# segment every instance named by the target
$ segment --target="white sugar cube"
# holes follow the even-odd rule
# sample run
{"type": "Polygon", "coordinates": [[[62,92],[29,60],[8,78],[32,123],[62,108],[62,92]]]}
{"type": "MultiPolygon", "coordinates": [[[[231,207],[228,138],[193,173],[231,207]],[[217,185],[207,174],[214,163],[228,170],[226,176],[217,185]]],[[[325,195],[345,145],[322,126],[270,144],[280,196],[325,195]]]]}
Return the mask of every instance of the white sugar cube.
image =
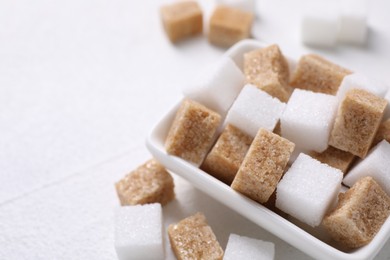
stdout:
{"type": "Polygon", "coordinates": [[[387,104],[383,117],[384,121],[385,120],[389,118],[390,118],[390,87],[386,94],[384,98],[388,101],[388,106],[387,104]]]}
{"type": "Polygon", "coordinates": [[[230,234],[229,238],[224,255],[223,259],[226,260],[249,259],[254,259],[270,260],[274,259],[275,247],[273,243],[256,239],[238,235],[234,234],[230,234]]]}
{"type": "Polygon", "coordinates": [[[384,97],[389,87],[385,84],[384,83],[374,79],[369,78],[366,76],[362,74],[358,73],[354,73],[344,77],[336,95],[339,100],[342,100],[345,96],[346,93],[351,89],[363,89],[367,91],[380,97],[384,97]]]}
{"type": "Polygon", "coordinates": [[[337,110],[338,102],[335,96],[321,93],[315,93],[307,90],[295,89],[289,100],[285,109],[281,117],[281,132],[282,136],[288,139],[304,150],[313,150],[319,152],[323,152],[328,146],[328,142],[330,131],[331,131],[337,110]]]}
{"type": "Polygon", "coordinates": [[[231,124],[254,138],[256,134],[261,127],[271,131],[274,129],[285,107],[285,103],[280,102],[278,99],[271,96],[265,92],[250,84],[247,84],[240,93],[230,109],[228,113],[224,124],[231,124]]]}
{"type": "Polygon", "coordinates": [[[302,17],[301,24],[301,34],[302,40],[305,44],[317,46],[328,47],[334,46],[336,44],[338,35],[339,27],[339,14],[340,12],[338,3],[334,1],[312,1],[307,3],[306,9],[302,17]]]}
{"type": "Polygon", "coordinates": [[[157,259],[164,259],[164,252],[162,240],[162,210],[160,204],[156,203],[157,204],[151,204],[121,207],[116,210],[115,215],[115,248],[119,259],[126,260],[157,259]]]}
{"type": "Polygon", "coordinates": [[[366,41],[368,28],[367,24],[368,8],[368,4],[366,0],[341,0],[340,24],[338,38],[340,42],[361,44],[366,41]]]}
{"type": "Polygon", "coordinates": [[[190,99],[194,100],[217,112],[222,115],[226,115],[226,113],[242,89],[245,83],[245,77],[242,72],[231,58],[227,57],[222,57],[218,62],[206,68],[199,78],[190,86],[184,89],[183,90],[183,94],[190,99]]]}
{"type": "Polygon", "coordinates": [[[383,140],[373,148],[365,159],[360,161],[346,176],[343,181],[344,184],[350,187],[355,183],[361,178],[366,176],[370,176],[390,195],[390,176],[389,172],[390,166],[390,144],[385,140],[383,140]]]}
{"type": "Polygon", "coordinates": [[[218,0],[216,1],[218,5],[223,5],[228,6],[242,10],[247,12],[254,13],[256,12],[256,0],[218,0]]]}
{"type": "Polygon", "coordinates": [[[328,209],[335,201],[340,189],[343,173],[339,170],[322,163],[304,154],[300,154],[278,184],[276,194],[276,206],[286,213],[311,226],[318,226],[321,222],[328,209]]]}

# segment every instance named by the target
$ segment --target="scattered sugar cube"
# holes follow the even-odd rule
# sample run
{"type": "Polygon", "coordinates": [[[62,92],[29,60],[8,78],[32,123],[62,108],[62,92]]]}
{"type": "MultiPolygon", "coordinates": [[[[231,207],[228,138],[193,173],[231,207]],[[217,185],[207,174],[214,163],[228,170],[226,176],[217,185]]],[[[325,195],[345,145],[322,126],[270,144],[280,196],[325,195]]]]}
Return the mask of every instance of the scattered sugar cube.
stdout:
{"type": "Polygon", "coordinates": [[[274,259],[275,251],[275,245],[271,242],[264,241],[234,234],[230,234],[223,259],[226,260],[249,259],[253,259],[272,260],[274,259]]]}
{"type": "Polygon", "coordinates": [[[197,2],[193,1],[180,1],[164,6],[160,9],[163,25],[168,37],[172,42],[176,42],[190,37],[196,35],[201,34],[203,30],[203,18],[202,11],[200,7],[197,2]]]}
{"type": "Polygon", "coordinates": [[[344,194],[340,194],[339,198],[339,202],[336,208],[328,215],[324,219],[323,223],[326,228],[334,239],[339,242],[350,248],[356,248],[368,244],[374,237],[390,214],[390,197],[383,190],[380,185],[377,184],[372,177],[364,177],[354,184],[354,186],[344,194]]]}
{"type": "Polygon", "coordinates": [[[315,152],[310,153],[310,156],[319,161],[323,163],[325,163],[332,167],[339,169],[345,174],[354,160],[355,156],[351,153],[340,150],[331,146],[328,146],[328,147],[325,151],[321,153],[315,152]]]}
{"type": "Polygon", "coordinates": [[[339,170],[322,163],[304,154],[300,154],[283,177],[277,186],[277,191],[276,206],[286,213],[311,226],[318,226],[321,222],[328,209],[335,201],[340,189],[343,173],[339,170]]]}
{"type": "Polygon", "coordinates": [[[365,176],[372,176],[381,186],[390,195],[390,176],[389,172],[390,166],[390,145],[387,141],[383,140],[379,144],[375,146],[365,159],[361,161],[353,168],[350,171],[346,176],[343,181],[344,184],[350,187],[355,183],[361,178],[365,176]]]}
{"type": "Polygon", "coordinates": [[[231,184],[251,144],[253,138],[244,133],[240,130],[232,125],[228,124],[225,128],[214,146],[210,152],[207,156],[201,167],[205,171],[220,180],[229,185],[231,184]]]}
{"type": "Polygon", "coordinates": [[[361,158],[365,157],[371,145],[381,122],[383,114],[387,104],[386,100],[364,90],[358,89],[351,89],[346,94],[344,99],[339,107],[331,135],[329,140],[329,144],[336,148],[349,152],[361,158]]]}
{"type": "Polygon", "coordinates": [[[292,92],[288,85],[289,79],[289,66],[287,61],[281,52],[278,46],[274,44],[270,46],[252,51],[244,54],[244,71],[247,83],[252,84],[283,102],[287,102],[292,92]]]}
{"type": "Polygon", "coordinates": [[[373,146],[377,145],[377,144],[383,140],[390,142],[390,118],[382,122],[377,132],[373,142],[373,146]]]}
{"type": "Polygon", "coordinates": [[[337,41],[338,34],[339,28],[339,12],[340,14],[339,5],[333,1],[315,1],[314,0],[315,4],[308,2],[301,21],[301,36],[303,43],[310,45],[322,47],[331,47],[335,45],[337,41]]]}
{"type": "Polygon", "coordinates": [[[222,5],[227,6],[245,11],[251,13],[255,14],[256,10],[256,0],[218,0],[216,1],[217,5],[222,5]]]}
{"type": "Polygon", "coordinates": [[[335,64],[334,64],[318,55],[313,54],[309,54],[301,57],[296,68],[295,73],[293,73],[292,79],[290,85],[295,88],[310,90],[314,92],[317,92],[334,95],[336,94],[341,82],[345,76],[351,74],[350,71],[335,64]]]}
{"type": "Polygon", "coordinates": [[[253,18],[253,14],[242,10],[226,6],[218,5],[214,11],[210,19],[209,32],[208,38],[210,43],[223,47],[229,47],[239,41],[250,37],[250,31],[252,26],[253,18]]]}
{"type": "Polygon", "coordinates": [[[285,103],[280,102],[278,99],[274,98],[265,92],[252,85],[248,84],[244,86],[244,87],[228,112],[226,117],[225,124],[231,124],[240,129],[240,130],[254,138],[260,128],[264,128],[270,131],[273,131],[285,107],[285,103]]]}
{"type": "Polygon", "coordinates": [[[212,145],[214,136],[220,124],[221,116],[215,112],[196,102],[185,98],[177,112],[166,139],[165,146],[168,154],[178,156],[196,165],[200,165],[208,152],[212,145]]]}
{"type": "Polygon", "coordinates": [[[291,142],[273,133],[261,128],[258,132],[251,145],[231,186],[235,190],[260,203],[265,203],[274,192],[288,162],[295,145],[291,142]]]}
{"type": "Polygon", "coordinates": [[[126,205],[130,205],[154,203],[160,203],[163,205],[174,199],[175,195],[174,190],[174,182],[172,176],[167,172],[163,166],[154,159],[151,159],[124,177],[123,179],[116,183],[116,190],[122,206],[126,205]]]}
{"type": "Polygon", "coordinates": [[[245,83],[245,78],[242,72],[231,58],[227,57],[223,57],[216,63],[206,69],[204,74],[189,88],[183,90],[185,96],[204,105],[222,115],[225,115],[239,93],[242,89],[245,83]]]}
{"type": "Polygon", "coordinates": [[[342,100],[345,96],[346,92],[347,92],[351,89],[363,89],[376,95],[380,97],[384,97],[389,87],[385,84],[381,82],[367,77],[362,74],[358,73],[354,73],[344,77],[339,88],[336,96],[337,96],[339,100],[342,100]]]}
{"type": "Polygon", "coordinates": [[[341,10],[339,20],[340,26],[339,28],[338,39],[340,42],[361,44],[365,43],[367,36],[368,28],[367,24],[368,8],[368,4],[366,0],[341,0],[341,10]]]}
{"type": "Polygon", "coordinates": [[[325,151],[328,146],[329,135],[331,131],[337,110],[338,104],[336,97],[321,93],[315,93],[307,90],[295,89],[281,117],[281,130],[282,136],[294,142],[298,146],[303,149],[309,150],[313,150],[317,152],[325,151]]]}
{"type": "Polygon", "coordinates": [[[194,215],[186,218],[175,224],[171,224],[168,228],[168,234],[173,251],[178,259],[209,259],[222,260],[224,252],[216,238],[210,226],[207,224],[205,216],[201,213],[197,213],[194,215]]]}
{"type": "Polygon", "coordinates": [[[119,259],[123,260],[164,259],[164,254],[162,232],[162,212],[161,205],[156,203],[157,204],[152,204],[120,207],[115,211],[115,248],[119,259]]]}

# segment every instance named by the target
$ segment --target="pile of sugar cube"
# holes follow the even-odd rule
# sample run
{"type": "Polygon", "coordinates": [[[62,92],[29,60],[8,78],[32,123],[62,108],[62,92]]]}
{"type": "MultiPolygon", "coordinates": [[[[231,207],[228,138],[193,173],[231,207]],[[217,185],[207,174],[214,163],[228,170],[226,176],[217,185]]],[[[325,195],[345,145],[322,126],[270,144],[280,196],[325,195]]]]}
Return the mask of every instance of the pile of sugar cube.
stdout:
{"type": "Polygon", "coordinates": [[[165,142],[165,147],[168,154],[180,157],[226,184],[236,191],[261,204],[272,205],[283,212],[313,227],[323,226],[334,240],[349,248],[357,248],[369,243],[390,214],[390,176],[388,172],[390,165],[390,123],[389,112],[390,90],[387,85],[339,66],[318,55],[310,54],[302,56],[293,72],[277,44],[244,53],[242,69],[230,57],[223,57],[207,75],[185,91],[185,95],[173,121],[165,142]],[[350,188],[345,193],[341,192],[342,183],[350,188]]]}
{"type": "MultiPolygon", "coordinates": [[[[160,163],[154,159],[150,159],[116,183],[116,189],[121,205],[115,212],[115,247],[119,260],[134,260],[165,259],[163,231],[164,233],[162,207],[175,198],[173,178],[160,163]]],[[[212,229],[207,223],[206,216],[199,212],[176,223],[172,223],[167,230],[171,248],[178,259],[236,259],[240,258],[249,259],[259,258],[269,260],[274,259],[275,248],[273,243],[234,234],[230,235],[225,252],[220,245],[212,229]]]]}
{"type": "Polygon", "coordinates": [[[304,7],[303,7],[305,11],[302,17],[301,24],[301,37],[303,42],[310,45],[330,47],[339,42],[343,43],[362,44],[366,42],[368,31],[367,19],[368,15],[368,0],[329,0],[327,1],[307,1],[304,7]]]}
{"type": "MultiPolygon", "coordinates": [[[[210,43],[221,47],[229,47],[242,39],[249,38],[254,18],[255,0],[219,0],[215,9],[209,21],[208,34],[208,39],[210,43]]],[[[169,39],[173,43],[202,34],[203,30],[203,13],[201,8],[196,1],[176,1],[161,8],[161,17],[164,28],[169,39]]]]}

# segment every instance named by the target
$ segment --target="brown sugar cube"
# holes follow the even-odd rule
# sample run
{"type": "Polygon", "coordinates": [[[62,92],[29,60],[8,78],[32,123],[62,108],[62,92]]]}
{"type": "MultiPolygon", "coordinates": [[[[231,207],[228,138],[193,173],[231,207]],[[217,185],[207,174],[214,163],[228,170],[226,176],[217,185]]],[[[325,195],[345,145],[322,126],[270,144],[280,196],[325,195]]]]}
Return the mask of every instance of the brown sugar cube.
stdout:
{"type": "Polygon", "coordinates": [[[365,177],[356,182],[354,186],[344,194],[339,194],[339,201],[337,207],[324,218],[323,224],[333,238],[333,239],[350,248],[356,248],[368,244],[373,238],[379,230],[390,214],[390,198],[374,180],[372,177],[365,177]]]}
{"type": "Polygon", "coordinates": [[[266,203],[274,191],[280,179],[289,160],[290,156],[293,151],[295,146],[292,142],[264,129],[260,129],[255,137],[231,186],[235,190],[260,203],[266,203]]]}
{"type": "Polygon", "coordinates": [[[345,97],[339,107],[329,141],[329,144],[338,149],[349,152],[361,158],[365,157],[372,143],[378,128],[381,122],[382,117],[387,104],[385,99],[378,97],[371,93],[361,89],[352,89],[347,92],[345,97]]]}
{"type": "Polygon", "coordinates": [[[181,157],[181,158],[197,165],[201,164],[208,151],[212,145],[213,139],[221,120],[221,116],[217,113],[194,101],[185,98],[177,112],[166,139],[165,146],[167,153],[173,155],[181,157]]]}
{"type": "Polygon", "coordinates": [[[253,14],[249,12],[242,11],[242,10],[221,5],[216,7],[210,19],[209,29],[209,33],[208,38],[210,43],[223,47],[229,47],[234,44],[243,39],[250,37],[250,30],[252,25],[253,19],[253,14]]]}
{"type": "Polygon", "coordinates": [[[309,90],[322,93],[334,95],[336,94],[344,76],[351,74],[352,72],[335,64],[334,64],[318,55],[312,54],[302,56],[298,63],[297,67],[290,83],[291,87],[309,90]]]}
{"type": "Polygon", "coordinates": [[[220,180],[229,185],[231,184],[248,150],[253,138],[251,137],[232,125],[228,124],[218,139],[216,143],[210,152],[207,156],[201,167],[205,171],[220,180]]]}
{"type": "Polygon", "coordinates": [[[374,139],[372,146],[374,146],[380,142],[380,141],[385,140],[389,142],[390,144],[390,119],[388,119],[386,120],[380,124],[379,128],[374,139]]]}
{"type": "Polygon", "coordinates": [[[186,218],[175,224],[171,224],[168,228],[168,234],[171,246],[175,255],[178,260],[190,260],[195,259],[204,260],[209,259],[218,260],[222,260],[224,252],[216,238],[210,226],[207,224],[205,216],[201,213],[197,213],[194,215],[186,218]]]}
{"type": "Polygon", "coordinates": [[[292,90],[288,85],[289,77],[289,67],[285,58],[276,44],[270,46],[252,51],[244,54],[244,72],[247,82],[256,86],[272,96],[277,98],[283,102],[287,102],[291,94],[292,90]]]}
{"type": "Polygon", "coordinates": [[[333,147],[332,146],[328,146],[328,147],[325,151],[320,153],[312,151],[310,155],[315,159],[316,159],[321,162],[333,167],[339,169],[345,174],[352,163],[355,157],[353,154],[341,150],[333,147]]]}
{"type": "Polygon", "coordinates": [[[203,18],[202,11],[200,7],[197,2],[193,1],[181,1],[169,5],[163,6],[160,11],[161,13],[161,18],[166,32],[171,42],[176,42],[183,39],[202,33],[203,29],[203,18]]]}
{"type": "Polygon", "coordinates": [[[174,191],[174,183],[173,179],[163,166],[154,159],[151,159],[127,175],[116,184],[116,190],[122,206],[129,205],[156,203],[164,205],[173,200],[175,196],[174,191]]]}

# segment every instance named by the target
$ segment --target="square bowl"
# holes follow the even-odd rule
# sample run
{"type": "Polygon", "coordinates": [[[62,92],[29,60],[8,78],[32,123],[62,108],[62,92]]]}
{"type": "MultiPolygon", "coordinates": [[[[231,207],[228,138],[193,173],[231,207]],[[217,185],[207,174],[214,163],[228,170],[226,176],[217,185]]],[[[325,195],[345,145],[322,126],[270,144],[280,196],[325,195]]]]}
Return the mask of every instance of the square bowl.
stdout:
{"type": "MultiPolygon", "coordinates": [[[[323,239],[318,230],[307,228],[301,225],[296,225],[294,220],[291,221],[277,214],[271,210],[237,192],[224,183],[215,178],[192,164],[178,157],[167,154],[164,146],[165,140],[181,100],[179,100],[160,120],[152,130],[147,139],[146,144],[153,156],[169,170],[187,180],[195,187],[240,214],[259,226],[312,257],[319,259],[372,259],[380,250],[383,247],[390,235],[390,218],[388,218],[372,241],[367,245],[351,251],[344,251],[336,245],[323,239]]],[[[260,48],[265,47],[266,44],[253,40],[243,40],[229,49],[224,55],[230,57],[242,70],[243,64],[243,54],[249,51],[260,48]]],[[[290,67],[294,67],[295,61],[289,60],[290,67]]]]}

